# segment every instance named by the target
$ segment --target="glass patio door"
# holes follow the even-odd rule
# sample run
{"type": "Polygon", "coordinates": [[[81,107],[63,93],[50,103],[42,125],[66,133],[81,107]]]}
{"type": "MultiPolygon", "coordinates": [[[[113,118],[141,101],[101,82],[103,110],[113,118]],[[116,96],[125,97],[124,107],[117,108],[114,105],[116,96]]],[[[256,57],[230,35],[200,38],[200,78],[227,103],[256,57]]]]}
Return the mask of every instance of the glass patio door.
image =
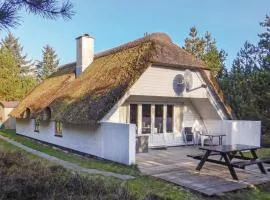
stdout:
{"type": "Polygon", "coordinates": [[[162,104],[158,104],[156,105],[155,106],[155,113],[154,128],[155,126],[154,131],[154,133],[163,133],[163,120],[164,122],[163,117],[163,106],[162,104]]]}
{"type": "Polygon", "coordinates": [[[151,104],[142,104],[142,129],[141,133],[144,134],[150,134],[151,132],[152,125],[151,120],[151,104]]]}

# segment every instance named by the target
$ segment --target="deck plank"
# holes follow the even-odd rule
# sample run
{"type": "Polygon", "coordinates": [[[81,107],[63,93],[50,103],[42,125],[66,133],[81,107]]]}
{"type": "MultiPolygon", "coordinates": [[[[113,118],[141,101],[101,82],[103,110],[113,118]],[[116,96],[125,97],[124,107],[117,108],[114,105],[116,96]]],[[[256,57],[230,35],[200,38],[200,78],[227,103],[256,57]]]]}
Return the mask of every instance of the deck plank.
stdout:
{"type": "Polygon", "coordinates": [[[227,167],[210,163],[206,163],[202,170],[198,173],[195,169],[199,161],[188,157],[185,155],[198,153],[198,149],[191,147],[173,147],[166,150],[150,150],[149,153],[145,153],[137,154],[136,158],[139,169],[144,173],[164,180],[189,189],[211,196],[250,187],[254,185],[270,182],[270,173],[266,174],[261,174],[256,166],[249,167],[245,170],[240,169],[236,169],[236,172],[239,178],[239,182],[232,179],[227,167]]]}

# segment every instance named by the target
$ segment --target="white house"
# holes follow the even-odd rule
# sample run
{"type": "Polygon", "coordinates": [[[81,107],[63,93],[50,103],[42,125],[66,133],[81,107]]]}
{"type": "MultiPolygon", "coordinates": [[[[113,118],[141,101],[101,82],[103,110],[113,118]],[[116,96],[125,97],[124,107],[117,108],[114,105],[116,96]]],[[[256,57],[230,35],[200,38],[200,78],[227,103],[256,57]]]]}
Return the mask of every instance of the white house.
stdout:
{"type": "Polygon", "coordinates": [[[182,131],[184,127],[191,127],[197,122],[209,132],[226,134],[225,142],[229,144],[240,143],[260,145],[260,122],[246,122],[232,121],[231,108],[224,103],[222,94],[215,80],[203,63],[175,44],[165,33],[155,33],[120,46],[94,55],[94,38],[86,34],[77,38],[77,60],[73,63],[66,64],[44,81],[32,91],[27,96],[11,114],[16,119],[16,130],[18,134],[33,138],[51,144],[125,164],[131,164],[136,162],[136,141],[141,144],[143,136],[149,136],[149,147],[162,145],[175,146],[184,144],[182,131]]]}

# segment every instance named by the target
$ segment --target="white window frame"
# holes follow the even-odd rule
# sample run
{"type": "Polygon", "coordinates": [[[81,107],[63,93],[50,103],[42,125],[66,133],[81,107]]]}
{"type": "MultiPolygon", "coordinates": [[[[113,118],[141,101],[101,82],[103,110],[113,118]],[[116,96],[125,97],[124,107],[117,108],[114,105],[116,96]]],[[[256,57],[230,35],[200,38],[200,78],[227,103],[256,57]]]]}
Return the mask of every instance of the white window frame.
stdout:
{"type": "MultiPolygon", "coordinates": [[[[130,102],[128,105],[128,114],[127,112],[128,123],[130,123],[130,104],[137,104],[137,123],[138,121],[137,130],[137,134],[140,135],[160,134],[169,133],[176,133],[176,134],[180,132],[180,130],[176,130],[179,128],[175,126],[175,122],[178,121],[180,122],[184,120],[180,118],[184,116],[177,116],[178,112],[175,112],[176,109],[182,109],[178,107],[184,106],[184,102],[174,103],[154,102],[156,103],[150,102],[130,102]],[[151,133],[145,134],[142,133],[142,105],[145,104],[151,105],[151,133]],[[163,105],[163,132],[161,133],[154,133],[155,121],[155,105],[163,105]],[[172,115],[172,132],[167,132],[167,106],[169,105],[173,106],[172,115]],[[176,118],[177,117],[180,119],[176,120],[176,118]]],[[[182,127],[182,124],[179,124],[179,127],[182,127]]]]}

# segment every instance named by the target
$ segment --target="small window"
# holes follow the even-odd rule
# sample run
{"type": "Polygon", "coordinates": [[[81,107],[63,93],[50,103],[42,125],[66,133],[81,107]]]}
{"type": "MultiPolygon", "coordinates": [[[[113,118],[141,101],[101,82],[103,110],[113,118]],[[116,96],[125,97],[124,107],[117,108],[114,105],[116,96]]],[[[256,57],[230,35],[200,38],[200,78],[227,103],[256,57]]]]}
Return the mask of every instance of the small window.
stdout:
{"type": "Polygon", "coordinates": [[[39,129],[40,123],[39,119],[35,119],[34,122],[34,132],[39,132],[39,129]]]}
{"type": "Polygon", "coordinates": [[[63,126],[62,122],[58,121],[56,121],[55,124],[55,136],[63,137],[62,136],[63,126]]]}

